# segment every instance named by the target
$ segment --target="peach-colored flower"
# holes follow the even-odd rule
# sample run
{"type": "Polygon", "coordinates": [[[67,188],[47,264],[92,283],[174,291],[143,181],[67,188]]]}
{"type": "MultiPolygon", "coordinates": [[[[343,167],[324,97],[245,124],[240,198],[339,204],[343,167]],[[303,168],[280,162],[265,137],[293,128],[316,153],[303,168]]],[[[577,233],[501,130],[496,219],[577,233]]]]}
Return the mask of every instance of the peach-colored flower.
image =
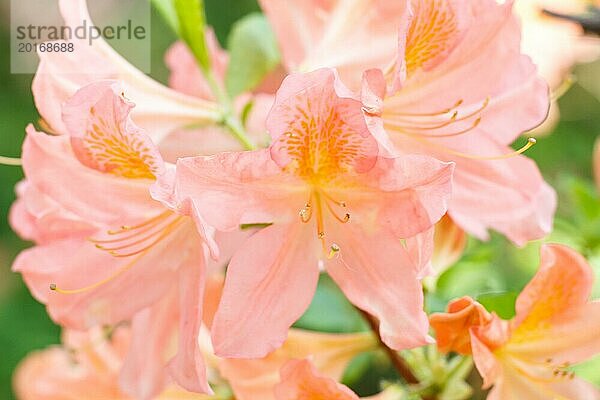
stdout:
{"type": "Polygon", "coordinates": [[[490,228],[501,232],[518,244],[542,237],[551,230],[556,200],[554,191],[544,182],[534,162],[522,156],[509,156],[511,143],[523,133],[541,124],[549,111],[548,87],[536,74],[536,68],[520,49],[520,26],[511,8],[513,1],[479,0],[406,0],[389,3],[365,0],[293,2],[293,6],[283,6],[276,1],[263,0],[262,4],[276,29],[284,57],[292,70],[300,67],[306,58],[310,67],[333,66],[343,69],[347,59],[336,56],[352,54],[353,77],[344,79],[356,86],[357,69],[379,68],[382,72],[370,71],[365,76],[371,87],[362,91],[367,114],[383,118],[384,124],[376,135],[391,153],[426,154],[441,160],[456,162],[455,189],[449,208],[449,215],[464,230],[485,240],[490,228]],[[315,52],[314,46],[333,58],[306,56],[315,52]],[[387,29],[390,25],[400,34],[398,42],[391,43],[393,32],[387,29]],[[384,8],[384,20],[372,19],[384,8]],[[328,42],[329,35],[342,41],[328,42]]]}
{"type": "Polygon", "coordinates": [[[50,136],[28,127],[22,158],[26,179],[11,216],[11,222],[16,231],[38,241],[38,245],[21,253],[14,262],[14,270],[20,272],[35,297],[46,304],[52,319],[69,328],[84,329],[101,324],[113,324],[133,318],[133,335],[137,338],[124,372],[127,392],[146,399],[160,391],[168,360],[160,350],[170,339],[170,321],[180,322],[178,353],[170,360],[169,373],[182,386],[190,390],[210,392],[205,376],[204,363],[196,343],[202,316],[201,309],[206,258],[209,249],[217,255],[212,231],[197,230],[203,226],[170,209],[150,196],[149,187],[159,176],[166,181],[172,174],[173,165],[165,164],[150,138],[128,118],[133,104],[123,97],[119,84],[112,81],[102,81],[83,87],[64,105],[63,119],[68,135],[50,136]]]}
{"type": "Polygon", "coordinates": [[[416,346],[427,342],[427,320],[422,310],[422,293],[419,279],[427,261],[416,256],[422,248],[411,245],[411,237],[428,230],[444,214],[446,201],[450,189],[452,166],[424,156],[386,158],[378,155],[377,143],[370,134],[361,111],[361,103],[353,98],[338,80],[333,70],[323,69],[309,74],[288,76],[280,89],[267,125],[274,141],[269,149],[178,160],[174,197],[178,203],[191,202],[208,224],[224,231],[235,229],[241,224],[273,223],[249,238],[233,257],[229,266],[223,297],[212,327],[213,341],[217,355],[229,357],[262,357],[283,344],[289,327],[307,308],[315,290],[320,265],[324,266],[352,302],[380,319],[382,339],[395,349],[416,346]],[[406,248],[398,241],[408,237],[406,248]]]}
{"type": "MultiPolygon", "coordinates": [[[[542,248],[541,265],[539,271],[518,297],[516,305],[516,315],[511,321],[503,321],[495,315],[490,318],[479,318],[481,325],[477,325],[475,320],[471,320],[470,334],[472,351],[476,366],[483,377],[485,388],[493,387],[488,397],[489,400],[503,400],[530,399],[534,400],[567,399],[571,400],[590,399],[600,399],[600,391],[587,382],[577,379],[569,369],[571,365],[585,360],[600,352],[600,301],[589,301],[593,282],[593,271],[581,255],[562,245],[547,245],[542,248]]],[[[453,315],[445,318],[453,322],[453,315]]]]}
{"type": "MultiPolygon", "coordinates": [[[[41,52],[39,65],[32,87],[36,106],[41,116],[52,131],[62,134],[67,131],[62,118],[62,104],[84,85],[103,79],[113,79],[125,82],[127,93],[137,101],[137,106],[131,115],[135,122],[149,133],[155,143],[160,144],[176,129],[192,124],[214,124],[222,116],[218,106],[215,102],[184,95],[168,88],[151,79],[125,60],[102,39],[98,39],[90,46],[86,43],[76,43],[77,51],[72,53],[50,52],[41,52]]],[[[59,8],[67,26],[80,26],[85,22],[88,26],[93,24],[87,11],[86,0],[59,0],[59,8]]]]}
{"type": "Polygon", "coordinates": [[[289,335],[283,346],[262,359],[219,359],[218,364],[220,372],[230,383],[237,399],[242,400],[276,400],[273,390],[279,381],[279,371],[290,360],[310,357],[314,364],[323,375],[335,380],[341,379],[343,372],[352,358],[360,353],[372,350],[377,347],[377,342],[371,333],[340,334],[328,334],[291,329],[289,335]]]}
{"type": "Polygon", "coordinates": [[[483,306],[468,297],[464,297],[460,299],[452,301],[448,306],[446,313],[440,313],[432,314],[429,319],[432,327],[436,333],[436,338],[438,349],[443,352],[448,352],[452,351],[463,354],[471,354],[471,348],[470,331],[473,326],[485,325],[491,321],[492,315],[487,312],[483,306]]]}
{"type": "MultiPolygon", "coordinates": [[[[352,390],[332,379],[322,375],[309,359],[298,359],[287,362],[280,370],[281,381],[275,388],[275,400],[358,400],[359,398],[352,390]]],[[[380,400],[389,400],[402,398],[404,397],[395,392],[395,388],[391,388],[377,395],[365,398],[363,399],[380,400]]]]}
{"type": "MultiPolygon", "coordinates": [[[[119,388],[118,381],[119,372],[131,341],[130,331],[125,327],[118,327],[109,335],[98,327],[86,332],[68,331],[63,332],[63,346],[50,348],[32,353],[17,367],[14,377],[14,389],[19,400],[56,400],[75,399],[98,400],[128,400],[133,399],[119,388]]],[[[159,394],[151,399],[158,400],[208,400],[214,397],[188,392],[171,383],[159,394]]]]}
{"type": "Polygon", "coordinates": [[[283,2],[276,0],[260,0],[261,5],[274,29],[280,45],[284,63],[289,72],[309,72],[322,67],[336,68],[339,72],[343,82],[353,89],[358,89],[363,71],[372,68],[386,69],[395,58],[398,42],[398,28],[403,15],[407,10],[404,1],[370,0],[294,0],[283,2]]]}
{"type": "Polygon", "coordinates": [[[488,238],[488,228],[498,230],[519,245],[550,232],[556,200],[554,192],[543,180],[534,162],[519,154],[532,144],[515,154],[509,146],[520,134],[540,124],[546,116],[549,103],[547,85],[536,76],[536,69],[527,56],[520,54],[519,27],[510,1],[500,4],[494,0],[452,1],[415,0],[411,3],[415,9],[403,24],[406,34],[401,36],[400,57],[394,71],[385,75],[372,70],[365,77],[372,87],[365,95],[369,114],[381,115],[386,133],[381,132],[378,136],[390,151],[406,154],[429,154],[441,160],[457,162],[453,196],[449,206],[449,216],[463,229],[481,238],[488,238]],[[393,87],[385,97],[386,81],[393,87]]]}

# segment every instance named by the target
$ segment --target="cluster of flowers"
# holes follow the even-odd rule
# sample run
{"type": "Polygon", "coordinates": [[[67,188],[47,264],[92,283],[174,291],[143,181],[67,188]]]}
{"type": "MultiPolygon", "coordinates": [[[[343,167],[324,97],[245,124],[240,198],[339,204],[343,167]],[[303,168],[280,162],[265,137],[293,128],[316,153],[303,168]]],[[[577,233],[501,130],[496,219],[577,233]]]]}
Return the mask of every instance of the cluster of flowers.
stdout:
{"type": "MultiPolygon", "coordinates": [[[[520,246],[550,232],[557,198],[532,161],[521,154],[534,144],[533,138],[517,152],[509,146],[517,137],[545,121],[550,103],[548,87],[521,48],[519,24],[510,1],[482,0],[260,1],[278,37],[284,63],[257,91],[223,102],[223,79],[229,60],[209,30],[205,35],[211,55],[211,79],[204,76],[184,43],[175,44],[166,57],[172,72],[169,89],[149,79],[101,41],[70,54],[44,53],[32,87],[45,133],[28,126],[22,157],[25,174],[10,216],[13,229],[36,245],[20,254],[14,264],[35,297],[46,305],[51,318],[65,328],[65,346],[76,351],[57,349],[31,356],[15,375],[21,399],[91,398],[114,399],[219,399],[209,384],[226,378],[237,399],[358,399],[357,395],[336,381],[352,356],[378,346],[378,340],[368,333],[333,335],[289,329],[311,304],[320,272],[326,271],[355,306],[378,321],[381,342],[395,351],[433,343],[423,303],[422,279],[433,273],[434,225],[485,239],[492,228],[520,246]],[[82,63],[94,66],[94,74],[78,74],[82,63]]],[[[566,367],[600,351],[600,304],[588,302],[592,277],[589,265],[571,250],[558,246],[545,246],[540,271],[518,299],[516,319],[506,323],[467,297],[449,305],[449,314],[430,316],[441,350],[472,354],[487,386],[495,385],[489,399],[597,399],[600,392],[572,376],[566,367]]],[[[84,0],[59,1],[67,25],[90,21],[84,0]]],[[[378,400],[399,398],[390,390],[378,394],[378,400]]]]}

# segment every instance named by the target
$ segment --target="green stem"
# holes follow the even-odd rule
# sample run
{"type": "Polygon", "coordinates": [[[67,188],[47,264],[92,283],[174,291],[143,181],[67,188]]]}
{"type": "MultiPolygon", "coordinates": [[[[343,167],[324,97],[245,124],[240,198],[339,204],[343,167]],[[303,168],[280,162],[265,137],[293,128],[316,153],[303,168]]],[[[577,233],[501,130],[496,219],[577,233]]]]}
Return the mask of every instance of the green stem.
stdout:
{"type": "Polygon", "coordinates": [[[204,72],[205,77],[211,90],[219,103],[223,108],[223,118],[222,122],[224,126],[226,126],[232,135],[243,145],[245,150],[252,150],[256,148],[245,131],[243,125],[239,119],[235,114],[231,98],[228,95],[217,82],[215,77],[213,71],[210,69],[204,72]]]}

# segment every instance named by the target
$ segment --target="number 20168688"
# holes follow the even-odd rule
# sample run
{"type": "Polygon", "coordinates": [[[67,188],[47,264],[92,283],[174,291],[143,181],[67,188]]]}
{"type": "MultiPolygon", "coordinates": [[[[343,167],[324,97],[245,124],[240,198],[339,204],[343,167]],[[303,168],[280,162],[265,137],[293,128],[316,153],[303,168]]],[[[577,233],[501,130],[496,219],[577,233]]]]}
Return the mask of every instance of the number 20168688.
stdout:
{"type": "Polygon", "coordinates": [[[42,52],[54,52],[56,53],[61,52],[65,53],[68,52],[70,53],[74,51],[74,44],[72,43],[61,42],[59,43],[56,42],[38,43],[22,42],[17,44],[17,50],[19,53],[42,52]]]}

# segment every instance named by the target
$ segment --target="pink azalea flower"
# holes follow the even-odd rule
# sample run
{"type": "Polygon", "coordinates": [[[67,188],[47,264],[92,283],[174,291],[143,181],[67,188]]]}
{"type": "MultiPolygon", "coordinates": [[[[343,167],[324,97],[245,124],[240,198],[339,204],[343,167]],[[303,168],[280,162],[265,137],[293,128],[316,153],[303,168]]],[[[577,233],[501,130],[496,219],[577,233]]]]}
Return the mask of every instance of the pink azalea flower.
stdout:
{"type": "MultiPolygon", "coordinates": [[[[63,346],[50,348],[30,354],[17,368],[14,375],[14,389],[19,400],[56,400],[75,399],[98,400],[130,400],[131,398],[118,387],[118,375],[131,342],[131,331],[125,327],[118,327],[109,335],[97,327],[88,332],[68,331],[63,332],[63,346]]],[[[152,398],[156,400],[177,400],[181,399],[198,400],[210,400],[214,397],[187,392],[171,382],[164,391],[152,398]]]]}
{"type": "Polygon", "coordinates": [[[35,297],[46,305],[52,318],[68,328],[85,329],[101,324],[113,324],[133,318],[134,346],[123,373],[127,392],[141,399],[150,398],[161,390],[166,371],[163,349],[172,336],[172,321],[179,322],[179,350],[169,363],[168,372],[182,386],[192,391],[211,392],[205,377],[204,363],[196,342],[201,323],[204,274],[208,249],[217,255],[212,231],[198,231],[191,219],[170,209],[150,196],[149,188],[159,175],[164,180],[173,175],[173,166],[165,163],[149,137],[131,121],[129,115],[134,104],[125,99],[118,84],[112,81],[101,81],[82,88],[64,106],[63,119],[68,135],[50,136],[28,127],[22,157],[26,180],[19,190],[21,197],[13,208],[10,221],[17,231],[38,242],[36,246],[21,253],[14,262],[14,270],[20,272],[35,297]]]}
{"type": "Polygon", "coordinates": [[[397,52],[399,24],[407,9],[404,1],[370,0],[294,0],[283,2],[276,0],[260,0],[260,4],[270,21],[278,38],[283,58],[283,62],[289,71],[308,72],[323,67],[330,67],[338,70],[343,81],[353,89],[359,89],[363,71],[372,68],[386,69],[395,59],[397,52]]]}
{"type": "MultiPolygon", "coordinates": [[[[82,86],[103,79],[112,79],[125,82],[127,93],[138,101],[132,116],[136,123],[151,134],[154,142],[160,144],[176,129],[192,124],[213,124],[221,117],[218,105],[214,102],[184,95],[168,88],[151,79],[128,62],[117,53],[102,39],[97,39],[91,47],[86,43],[77,44],[77,51],[72,53],[48,52],[40,52],[40,63],[34,79],[32,88],[37,109],[50,130],[62,134],[66,129],[62,116],[62,104],[70,98],[82,86]]],[[[74,27],[82,25],[84,21],[88,26],[93,25],[87,10],[86,0],[59,0],[59,6],[66,25],[74,27]]]]}
{"type": "MultiPolygon", "coordinates": [[[[410,154],[427,154],[442,160],[456,162],[455,189],[449,207],[449,215],[461,228],[483,239],[488,237],[487,229],[495,229],[519,245],[543,236],[550,231],[556,203],[555,193],[544,181],[535,163],[520,154],[534,142],[515,154],[509,146],[522,133],[540,124],[547,115],[549,101],[547,85],[536,76],[536,69],[528,57],[521,54],[519,25],[513,13],[511,0],[501,4],[493,0],[472,1],[413,1],[413,15],[404,22],[406,36],[401,36],[400,57],[394,73],[385,78],[394,85],[381,104],[374,102],[370,112],[381,113],[389,139],[382,133],[391,151],[410,154]]],[[[373,83],[373,93],[384,93],[385,87],[380,74],[372,73],[368,77],[373,83]]]]}
{"type": "MultiPolygon", "coordinates": [[[[568,368],[591,357],[600,352],[600,301],[589,301],[593,282],[593,272],[582,256],[567,247],[559,245],[548,245],[542,248],[542,257],[539,271],[519,296],[516,305],[516,317],[509,321],[500,320],[496,315],[468,319],[465,328],[469,331],[471,347],[476,366],[483,377],[485,389],[494,386],[488,396],[488,400],[545,399],[600,399],[600,391],[591,384],[576,378],[568,368]]],[[[437,318],[440,323],[444,319],[454,322],[455,316],[437,318]]],[[[456,312],[463,313],[466,308],[456,312]]],[[[473,307],[482,307],[474,303],[473,307]]]]}
{"type": "Polygon", "coordinates": [[[528,57],[520,52],[520,26],[512,11],[512,0],[501,4],[494,0],[459,1],[441,0],[407,0],[389,3],[381,1],[331,1],[293,2],[293,6],[283,6],[274,0],[262,0],[262,4],[278,35],[284,58],[290,69],[312,69],[323,66],[354,67],[341,77],[355,87],[359,69],[378,68],[384,72],[371,71],[365,76],[371,87],[362,94],[368,113],[384,119],[377,137],[391,153],[430,155],[440,160],[456,162],[455,190],[449,208],[449,215],[462,229],[483,239],[488,237],[487,229],[495,229],[520,245],[543,236],[551,230],[556,201],[555,193],[543,180],[535,164],[525,157],[514,155],[510,145],[519,135],[539,125],[547,115],[549,103],[547,86],[536,74],[536,69],[528,57]],[[392,40],[399,31],[399,41],[392,40]]]}
{"type": "Polygon", "coordinates": [[[427,246],[418,246],[412,237],[428,230],[444,213],[450,189],[452,166],[424,156],[379,157],[377,143],[369,132],[361,111],[361,106],[340,83],[333,70],[325,69],[308,74],[288,76],[280,89],[267,123],[274,142],[270,148],[247,152],[218,154],[214,156],[179,159],[173,196],[162,193],[162,197],[179,204],[191,203],[190,211],[205,210],[200,217],[220,231],[236,229],[242,224],[272,224],[249,238],[236,253],[229,264],[224,294],[212,328],[216,355],[239,358],[260,358],[284,343],[289,326],[307,309],[315,290],[320,266],[324,267],[354,304],[377,317],[381,322],[381,336],[394,349],[417,346],[427,342],[427,320],[422,309],[422,293],[419,280],[428,261],[427,246]],[[399,238],[408,238],[405,248],[399,238]]]}

